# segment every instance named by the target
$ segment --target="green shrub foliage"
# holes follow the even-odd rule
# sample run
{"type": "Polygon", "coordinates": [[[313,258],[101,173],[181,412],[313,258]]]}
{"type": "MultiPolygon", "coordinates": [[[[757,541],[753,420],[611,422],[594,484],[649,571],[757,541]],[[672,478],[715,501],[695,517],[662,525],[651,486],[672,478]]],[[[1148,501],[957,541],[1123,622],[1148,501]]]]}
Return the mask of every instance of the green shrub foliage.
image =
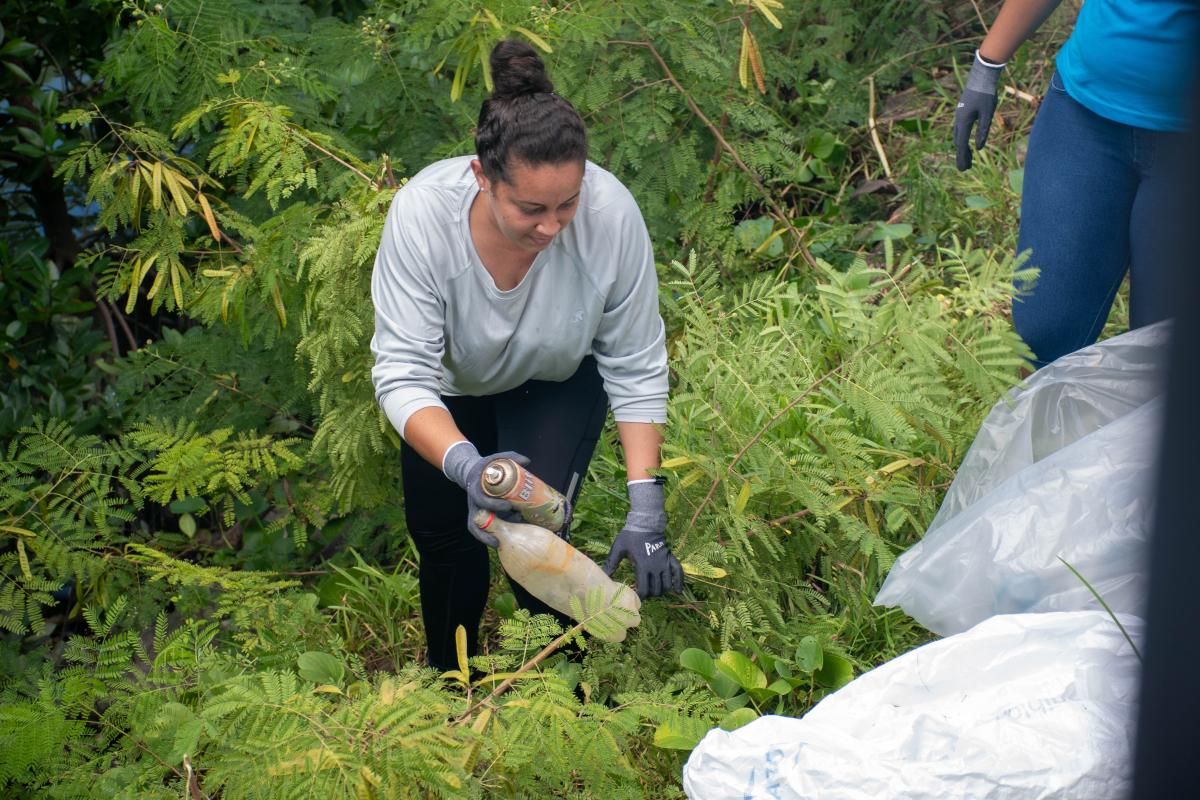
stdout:
{"type": "MultiPolygon", "coordinates": [[[[67,264],[54,266],[46,243],[0,249],[6,271],[0,298],[23,306],[0,340],[0,355],[23,379],[0,396],[0,797],[677,797],[681,758],[711,726],[737,727],[763,713],[801,713],[833,688],[927,637],[902,615],[869,606],[892,560],[924,532],[985,410],[1015,381],[1026,352],[1006,319],[1017,271],[1007,238],[980,249],[965,238],[1001,229],[992,217],[940,214],[928,200],[951,170],[948,153],[931,158],[915,139],[891,154],[905,177],[893,176],[866,131],[878,91],[928,98],[931,116],[946,90],[914,56],[943,48],[975,18],[970,5],[902,0],[575,2],[392,0],[375,3],[218,0],[94,3],[111,30],[77,94],[35,106],[66,147],[36,155],[79,204],[87,229],[67,264]],[[501,588],[485,619],[484,653],[441,676],[424,667],[413,551],[404,534],[396,435],[373,399],[369,279],[385,213],[394,191],[427,162],[469,152],[491,46],[506,35],[530,40],[590,127],[592,159],[619,175],[638,197],[656,245],[673,385],[665,458],[672,545],[689,575],[685,593],[643,604],[641,625],[615,645],[514,608],[501,588]],[[29,331],[61,342],[41,359],[29,331]]],[[[611,429],[601,442],[576,515],[575,543],[599,559],[624,518],[623,471],[611,429]]],[[[40,50],[22,45],[2,50],[15,81],[40,50]]],[[[27,82],[58,96],[51,58],[27,82]]],[[[1014,189],[986,186],[1000,215],[1014,189]]],[[[603,628],[604,609],[580,609],[603,628]]]]}

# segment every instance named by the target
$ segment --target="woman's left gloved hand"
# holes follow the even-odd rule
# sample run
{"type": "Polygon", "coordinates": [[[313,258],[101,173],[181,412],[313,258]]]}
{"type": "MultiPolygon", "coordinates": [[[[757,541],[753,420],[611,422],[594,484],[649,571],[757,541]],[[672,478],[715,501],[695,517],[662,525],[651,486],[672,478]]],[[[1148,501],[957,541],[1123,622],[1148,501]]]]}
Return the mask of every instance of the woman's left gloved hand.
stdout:
{"type": "Polygon", "coordinates": [[[994,64],[983,59],[976,50],[975,58],[961,97],[955,111],[953,136],[956,150],[956,166],[961,171],[970,169],[973,159],[970,142],[972,129],[975,128],[975,150],[982,149],[985,145],[997,102],[997,88],[999,77],[1005,64],[994,64]]]}
{"type": "Polygon", "coordinates": [[[467,528],[474,537],[487,546],[497,548],[499,543],[495,537],[478,527],[474,520],[476,511],[483,508],[502,515],[513,511],[513,506],[508,500],[490,496],[482,488],[481,475],[488,465],[496,459],[509,458],[524,467],[529,464],[529,459],[518,453],[509,451],[482,457],[473,444],[465,440],[452,445],[443,456],[443,472],[467,493],[467,528]]]}
{"type": "Polygon", "coordinates": [[[604,567],[606,574],[611,576],[623,558],[628,558],[635,575],[636,592],[642,598],[661,595],[668,592],[681,592],[683,587],[683,570],[679,561],[671,552],[665,536],[667,522],[662,485],[655,481],[633,481],[628,484],[630,509],[624,526],[614,541],[604,567]]]}

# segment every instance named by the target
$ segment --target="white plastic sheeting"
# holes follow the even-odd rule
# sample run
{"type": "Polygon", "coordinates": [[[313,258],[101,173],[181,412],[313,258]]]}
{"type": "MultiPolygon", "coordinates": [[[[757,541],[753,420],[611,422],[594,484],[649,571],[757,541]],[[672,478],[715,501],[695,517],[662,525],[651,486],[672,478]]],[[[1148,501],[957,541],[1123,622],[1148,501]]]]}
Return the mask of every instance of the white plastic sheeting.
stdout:
{"type": "Polygon", "coordinates": [[[1146,589],[1145,546],[1152,521],[1152,485],[1162,407],[1161,398],[1169,322],[1130,332],[1063,357],[1033,374],[1025,385],[997,403],[984,422],[926,535],[895,562],[874,603],[899,607],[929,629],[943,635],[958,633],[995,614],[1100,608],[1087,588],[1061,563],[1060,557],[1080,572],[1117,612],[1140,614],[1146,589]]]}
{"type": "MultiPolygon", "coordinates": [[[[744,800],[751,798],[846,800],[972,798],[976,800],[1122,800],[1130,791],[1135,702],[1140,666],[1123,634],[1104,611],[995,616],[966,632],[918,648],[865,674],[820,702],[802,719],[766,716],[733,732],[712,729],[692,753],[684,769],[683,787],[691,800],[744,800]]],[[[1135,642],[1144,628],[1139,619],[1121,618],[1135,642]]]]}

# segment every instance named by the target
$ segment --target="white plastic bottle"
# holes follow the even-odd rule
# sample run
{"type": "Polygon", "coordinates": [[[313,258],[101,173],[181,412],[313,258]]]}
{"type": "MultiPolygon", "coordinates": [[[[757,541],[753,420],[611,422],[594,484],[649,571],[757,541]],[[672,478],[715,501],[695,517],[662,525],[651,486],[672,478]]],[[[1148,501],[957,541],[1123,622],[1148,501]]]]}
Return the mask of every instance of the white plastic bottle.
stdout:
{"type": "Polygon", "coordinates": [[[497,538],[499,557],[507,573],[536,597],[558,611],[578,619],[571,606],[571,598],[577,598],[581,608],[587,609],[587,595],[597,587],[601,587],[601,607],[616,606],[627,612],[607,616],[594,627],[589,625],[589,632],[605,641],[619,642],[625,639],[627,627],[634,627],[640,623],[640,600],[636,593],[626,585],[612,581],[595,562],[553,533],[532,524],[508,522],[485,510],[479,510],[474,520],[478,526],[497,538]]]}

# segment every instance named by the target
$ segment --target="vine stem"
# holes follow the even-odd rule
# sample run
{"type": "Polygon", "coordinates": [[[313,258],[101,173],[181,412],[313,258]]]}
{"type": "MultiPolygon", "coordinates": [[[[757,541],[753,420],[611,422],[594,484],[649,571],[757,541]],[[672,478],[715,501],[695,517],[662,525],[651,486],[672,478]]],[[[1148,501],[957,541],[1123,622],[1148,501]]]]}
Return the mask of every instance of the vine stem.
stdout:
{"type": "Polygon", "coordinates": [[[830,370],[823,374],[767,421],[738,452],[727,466],[724,473],[714,478],[707,493],[695,511],[684,532],[684,537],[691,531],[703,511],[711,501],[722,480],[733,473],[734,468],[744,456],[778,420],[815,391],[828,380],[839,373],[860,356],[885,340],[881,339],[863,346],[830,370]]]}
{"type": "Polygon", "coordinates": [[[814,269],[817,265],[815,259],[804,244],[802,235],[792,222],[788,215],[762,183],[758,176],[742,159],[720,130],[702,111],[691,95],[679,81],[657,48],[650,41],[612,40],[608,44],[646,48],[658,62],[669,82],[678,90],[693,113],[710,131],[724,151],[728,153],[738,168],[744,172],[754,185],[780,222],[784,224],[795,240],[796,246],[807,263],[814,269]]]}

